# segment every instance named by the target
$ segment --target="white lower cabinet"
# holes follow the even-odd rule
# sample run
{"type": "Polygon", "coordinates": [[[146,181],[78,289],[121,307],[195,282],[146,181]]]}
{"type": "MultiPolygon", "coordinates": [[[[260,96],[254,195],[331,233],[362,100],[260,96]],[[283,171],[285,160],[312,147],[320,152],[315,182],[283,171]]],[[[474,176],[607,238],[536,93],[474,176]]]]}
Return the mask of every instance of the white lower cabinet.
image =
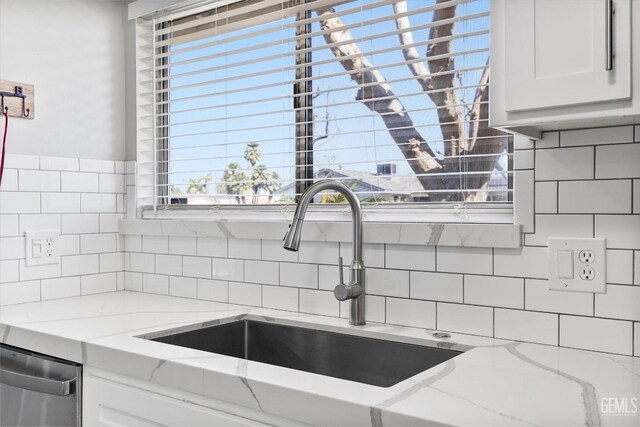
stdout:
{"type": "Polygon", "coordinates": [[[225,403],[197,396],[202,400],[208,400],[206,407],[186,400],[186,393],[153,384],[131,379],[127,385],[120,380],[116,381],[107,379],[102,372],[99,376],[85,374],[83,386],[83,426],[89,427],[98,426],[122,427],[143,426],[262,426],[278,424],[292,424],[286,420],[275,420],[269,415],[246,408],[239,409],[242,415],[229,413],[208,407],[217,404],[230,407],[225,403]],[[142,388],[130,385],[131,383],[144,386],[142,388]]]}

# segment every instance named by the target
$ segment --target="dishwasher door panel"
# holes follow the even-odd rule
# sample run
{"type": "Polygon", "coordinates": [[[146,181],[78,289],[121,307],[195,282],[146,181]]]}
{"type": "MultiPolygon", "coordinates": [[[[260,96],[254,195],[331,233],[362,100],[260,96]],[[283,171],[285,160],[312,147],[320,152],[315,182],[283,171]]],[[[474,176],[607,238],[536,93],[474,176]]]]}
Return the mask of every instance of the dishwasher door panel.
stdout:
{"type": "Polygon", "coordinates": [[[9,346],[0,344],[0,426],[81,426],[80,400],[81,393],[81,366],[73,363],[9,346]]]}

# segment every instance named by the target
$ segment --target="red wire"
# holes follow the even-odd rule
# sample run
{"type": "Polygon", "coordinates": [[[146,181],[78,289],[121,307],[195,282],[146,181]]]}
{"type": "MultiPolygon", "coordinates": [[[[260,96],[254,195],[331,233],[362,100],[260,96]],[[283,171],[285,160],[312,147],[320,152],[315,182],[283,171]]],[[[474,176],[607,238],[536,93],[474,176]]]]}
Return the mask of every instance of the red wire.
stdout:
{"type": "Polygon", "coordinates": [[[2,144],[2,154],[0,162],[0,186],[2,182],[3,171],[4,173],[5,154],[6,142],[8,127],[8,115],[5,111],[4,113],[5,119],[5,123],[3,139],[2,144]]]}

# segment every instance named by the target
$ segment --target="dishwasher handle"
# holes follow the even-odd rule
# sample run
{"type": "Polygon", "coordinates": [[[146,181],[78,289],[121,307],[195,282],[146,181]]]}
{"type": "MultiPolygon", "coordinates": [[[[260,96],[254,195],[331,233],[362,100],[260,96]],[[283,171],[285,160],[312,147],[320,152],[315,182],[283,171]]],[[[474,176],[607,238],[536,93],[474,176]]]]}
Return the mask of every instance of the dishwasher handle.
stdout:
{"type": "Polygon", "coordinates": [[[0,368],[0,383],[15,387],[42,393],[59,396],[67,396],[75,392],[76,378],[64,380],[47,378],[25,374],[9,370],[5,368],[0,368]]]}

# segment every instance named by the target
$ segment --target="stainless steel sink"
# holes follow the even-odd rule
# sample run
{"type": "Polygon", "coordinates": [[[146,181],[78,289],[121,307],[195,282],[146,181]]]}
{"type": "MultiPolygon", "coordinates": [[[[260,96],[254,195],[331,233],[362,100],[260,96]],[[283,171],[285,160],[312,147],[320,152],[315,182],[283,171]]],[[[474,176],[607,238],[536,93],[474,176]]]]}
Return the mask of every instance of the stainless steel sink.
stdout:
{"type": "Polygon", "coordinates": [[[383,387],[389,387],[430,368],[461,354],[461,352],[445,349],[332,332],[260,321],[243,319],[200,329],[176,333],[171,335],[149,338],[155,341],[220,354],[338,378],[383,387]]]}

